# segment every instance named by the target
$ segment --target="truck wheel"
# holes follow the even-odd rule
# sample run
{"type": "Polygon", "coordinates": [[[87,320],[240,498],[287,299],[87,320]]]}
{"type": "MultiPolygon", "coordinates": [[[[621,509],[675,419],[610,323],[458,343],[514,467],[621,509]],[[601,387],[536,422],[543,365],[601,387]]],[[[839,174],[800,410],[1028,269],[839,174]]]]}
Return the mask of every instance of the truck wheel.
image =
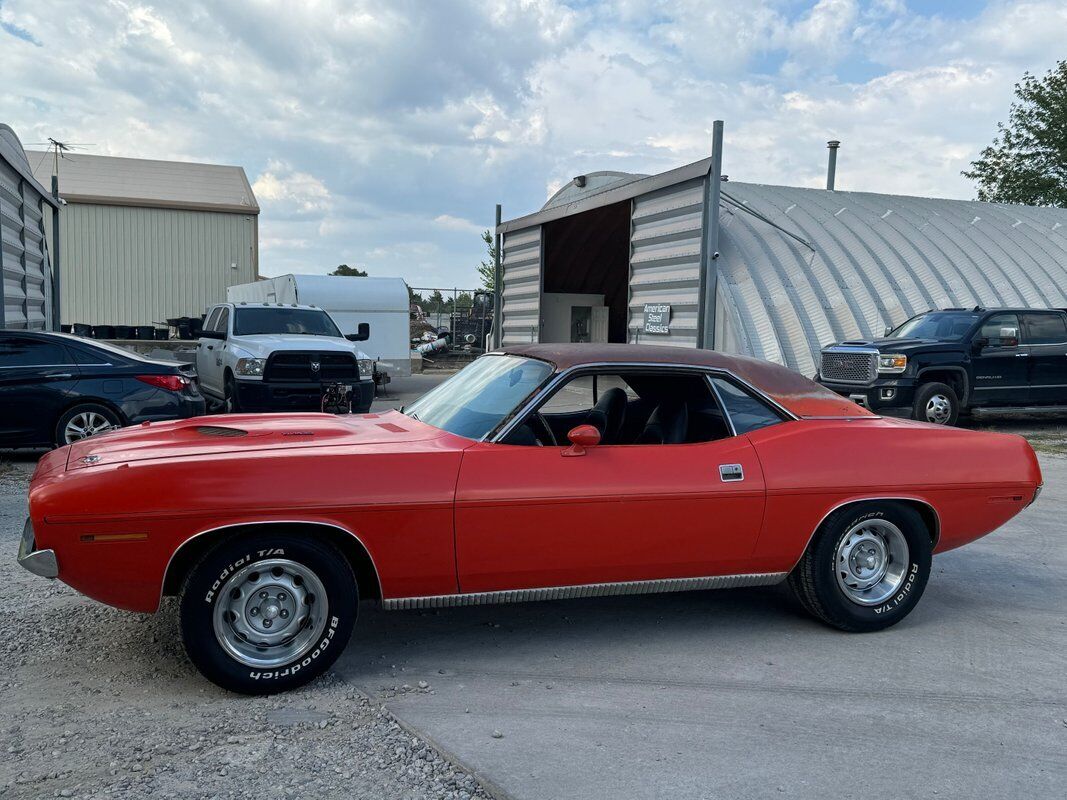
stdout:
{"type": "Polygon", "coordinates": [[[205,677],[223,688],[245,694],[268,694],[288,690],[306,683],[323,673],[343,651],[352,633],[358,609],[358,586],[348,561],[332,545],[308,537],[283,534],[245,535],[225,541],[212,550],[192,569],[185,581],[179,598],[182,639],[190,659],[205,677]]]}
{"type": "Polygon", "coordinates": [[[923,593],[930,573],[932,550],[930,533],[919,514],[910,507],[887,501],[852,505],[831,514],[817,532],[789,578],[790,585],[803,607],[812,615],[833,627],[849,632],[867,632],[885,629],[897,623],[910,613],[923,593]]]}
{"type": "Polygon", "coordinates": [[[223,413],[240,413],[240,407],[238,393],[235,379],[232,375],[227,374],[224,381],[224,394],[223,413]]]}
{"type": "Polygon", "coordinates": [[[931,423],[951,426],[955,424],[959,416],[960,404],[957,396],[954,390],[946,384],[933,382],[921,385],[916,392],[913,408],[913,419],[931,423]]]}

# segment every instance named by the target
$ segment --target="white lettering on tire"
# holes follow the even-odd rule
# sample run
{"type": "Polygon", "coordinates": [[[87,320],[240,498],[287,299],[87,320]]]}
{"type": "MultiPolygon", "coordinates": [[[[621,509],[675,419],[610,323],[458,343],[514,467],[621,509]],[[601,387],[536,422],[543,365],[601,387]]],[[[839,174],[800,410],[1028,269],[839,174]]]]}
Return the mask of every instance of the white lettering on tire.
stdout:
{"type": "Polygon", "coordinates": [[[294,675],[302,669],[308,666],[328,648],[339,624],[339,617],[333,616],[330,621],[330,625],[322,640],[313,652],[300,661],[278,670],[263,672],[250,672],[248,676],[254,680],[272,680],[294,675]]]}
{"type": "Polygon", "coordinates": [[[895,596],[891,602],[874,609],[875,613],[879,615],[893,610],[908,597],[918,575],[919,565],[913,562],[907,576],[906,580],[899,593],[895,596]]]}
{"type": "MultiPolygon", "coordinates": [[[[252,561],[252,554],[249,553],[229,565],[220,573],[219,577],[215,580],[205,596],[205,603],[212,604],[219,589],[231,575],[241,567],[252,561]]],[[[280,548],[269,548],[255,552],[258,559],[261,559],[269,556],[284,555],[284,549],[280,548]]]]}

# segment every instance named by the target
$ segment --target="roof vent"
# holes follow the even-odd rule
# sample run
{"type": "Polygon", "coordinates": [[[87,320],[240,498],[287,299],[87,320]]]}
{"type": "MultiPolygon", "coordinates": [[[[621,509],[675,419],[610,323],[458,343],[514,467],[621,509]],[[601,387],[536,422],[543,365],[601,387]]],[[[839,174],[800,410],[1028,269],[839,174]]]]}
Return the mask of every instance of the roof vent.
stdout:
{"type": "Polygon", "coordinates": [[[201,435],[225,438],[240,437],[248,435],[247,431],[241,429],[222,426],[206,425],[196,426],[196,431],[201,435]]]}

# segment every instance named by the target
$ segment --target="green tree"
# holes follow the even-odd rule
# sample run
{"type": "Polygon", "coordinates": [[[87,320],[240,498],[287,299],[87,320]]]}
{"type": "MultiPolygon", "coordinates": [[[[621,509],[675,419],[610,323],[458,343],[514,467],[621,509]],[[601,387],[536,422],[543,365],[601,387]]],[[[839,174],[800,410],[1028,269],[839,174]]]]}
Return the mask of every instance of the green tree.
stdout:
{"type": "Polygon", "coordinates": [[[356,267],[351,267],[346,264],[341,264],[333,271],[327,274],[335,276],[367,277],[369,273],[356,267]]]}
{"type": "Polygon", "coordinates": [[[489,230],[485,230],[482,235],[482,239],[486,246],[487,250],[487,260],[481,261],[477,269],[479,275],[482,283],[482,287],[489,291],[494,291],[495,287],[495,267],[496,249],[493,236],[489,230]]]}
{"type": "Polygon", "coordinates": [[[997,202],[1067,207],[1067,61],[1061,61],[1041,79],[1027,72],[1015,88],[1015,100],[1010,107],[1008,124],[998,123],[998,131],[993,144],[985,148],[969,170],[961,173],[977,183],[979,200],[997,202]]]}

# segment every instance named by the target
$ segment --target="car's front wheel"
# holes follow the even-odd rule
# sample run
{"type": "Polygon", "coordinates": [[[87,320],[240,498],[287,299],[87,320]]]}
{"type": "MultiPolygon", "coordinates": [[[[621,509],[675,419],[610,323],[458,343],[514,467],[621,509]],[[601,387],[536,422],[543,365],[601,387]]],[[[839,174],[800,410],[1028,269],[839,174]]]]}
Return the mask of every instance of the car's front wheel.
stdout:
{"type": "Polygon", "coordinates": [[[339,657],[351,635],[358,608],[358,589],[351,567],[342,554],[326,542],[287,534],[245,535],[225,541],[210,552],[190,571],[179,598],[183,641],[190,659],[206,677],[223,688],[246,694],[268,694],[301,686],[324,672],[339,657]]]}
{"type": "Polygon", "coordinates": [[[956,424],[960,411],[960,403],[958,397],[952,387],[942,383],[928,383],[920,386],[916,393],[913,408],[913,419],[931,423],[951,426],[956,424]]]}
{"type": "Polygon", "coordinates": [[[886,501],[851,505],[832,513],[818,530],[789,578],[791,587],[805,610],[832,626],[845,631],[865,632],[885,629],[897,623],[910,613],[922,595],[929,577],[932,558],[932,544],[930,532],[919,513],[907,505],[886,501]]]}

